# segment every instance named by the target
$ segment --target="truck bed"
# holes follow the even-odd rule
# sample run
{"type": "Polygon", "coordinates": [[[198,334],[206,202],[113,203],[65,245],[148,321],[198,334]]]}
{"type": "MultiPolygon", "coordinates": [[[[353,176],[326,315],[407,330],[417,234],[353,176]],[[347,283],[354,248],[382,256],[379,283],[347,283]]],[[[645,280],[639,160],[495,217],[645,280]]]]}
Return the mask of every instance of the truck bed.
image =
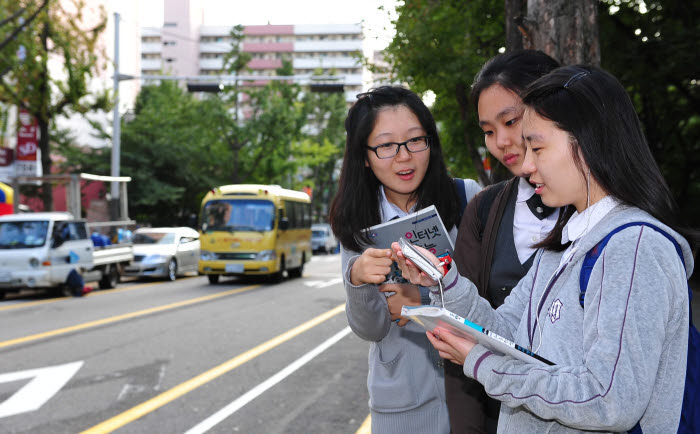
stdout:
{"type": "Polygon", "coordinates": [[[123,243],[121,244],[117,244],[100,247],[95,247],[93,254],[93,262],[95,267],[103,265],[124,262],[129,262],[133,260],[133,244],[129,243],[123,243]]]}

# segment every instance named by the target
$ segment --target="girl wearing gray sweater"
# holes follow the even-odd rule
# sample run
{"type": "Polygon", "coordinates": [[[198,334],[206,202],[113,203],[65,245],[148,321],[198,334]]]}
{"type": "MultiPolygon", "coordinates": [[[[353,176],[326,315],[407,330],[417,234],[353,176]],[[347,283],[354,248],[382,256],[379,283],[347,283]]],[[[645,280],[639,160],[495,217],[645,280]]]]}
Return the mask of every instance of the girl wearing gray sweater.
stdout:
{"type": "MultiPolygon", "coordinates": [[[[502,306],[495,310],[479,296],[476,288],[453,267],[442,279],[446,308],[555,362],[554,366],[535,365],[493,352],[439,329],[427,336],[442,357],[463,365],[465,375],[482,383],[487,393],[502,402],[498,428],[499,433],[545,432],[566,433],[583,431],[624,432],[638,427],[645,433],[671,433],[678,429],[684,392],[689,316],[687,277],[693,273],[693,254],[687,238],[695,243],[694,235],[679,228],[675,203],[646,143],[634,108],[622,85],[612,75],[590,66],[561,67],[535,82],[525,91],[523,129],[528,151],[523,166],[546,206],[567,206],[550,235],[536,247],[541,248],[528,274],[520,281],[502,306]],[[648,226],[630,226],[612,236],[591,271],[583,308],[579,304],[581,266],[586,253],[613,230],[629,222],[648,222],[668,233],[680,245],[685,267],[671,240],[648,226]]],[[[395,256],[405,276],[415,283],[436,284],[406,260],[394,244],[395,256]]],[[[440,296],[436,292],[430,297],[438,304],[440,296]]]]}

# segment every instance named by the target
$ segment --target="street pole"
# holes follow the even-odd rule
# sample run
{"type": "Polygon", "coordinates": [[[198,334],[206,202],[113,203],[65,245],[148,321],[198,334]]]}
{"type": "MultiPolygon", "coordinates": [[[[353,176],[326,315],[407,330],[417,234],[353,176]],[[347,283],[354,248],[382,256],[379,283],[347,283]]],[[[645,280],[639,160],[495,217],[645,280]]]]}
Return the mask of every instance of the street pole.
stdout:
{"type": "MultiPolygon", "coordinates": [[[[119,28],[120,14],[116,11],[114,14],[115,38],[114,47],[114,98],[113,121],[113,127],[111,161],[111,176],[116,177],[120,176],[120,128],[119,105],[119,28]]],[[[117,220],[119,216],[117,215],[119,207],[119,183],[113,181],[111,184],[111,190],[110,213],[113,220],[117,220]]]]}

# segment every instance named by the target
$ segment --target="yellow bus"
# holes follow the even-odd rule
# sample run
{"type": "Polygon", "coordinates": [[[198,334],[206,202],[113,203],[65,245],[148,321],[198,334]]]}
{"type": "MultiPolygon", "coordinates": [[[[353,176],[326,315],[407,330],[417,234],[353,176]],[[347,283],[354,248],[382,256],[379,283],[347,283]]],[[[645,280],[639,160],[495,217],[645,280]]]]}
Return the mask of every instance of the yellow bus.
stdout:
{"type": "Polygon", "coordinates": [[[310,198],[306,193],[285,189],[277,185],[240,184],[222,186],[211,190],[202,201],[199,224],[201,249],[198,269],[200,274],[206,274],[210,283],[217,283],[220,276],[253,275],[268,275],[275,281],[282,281],[285,270],[290,277],[301,277],[304,265],[311,257],[311,219],[310,198]]]}

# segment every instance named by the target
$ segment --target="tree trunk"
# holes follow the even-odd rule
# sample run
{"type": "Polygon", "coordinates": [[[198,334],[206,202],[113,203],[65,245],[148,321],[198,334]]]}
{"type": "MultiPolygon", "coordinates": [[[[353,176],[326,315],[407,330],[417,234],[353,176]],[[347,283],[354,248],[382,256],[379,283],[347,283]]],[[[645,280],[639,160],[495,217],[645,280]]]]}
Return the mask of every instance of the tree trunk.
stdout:
{"type": "MultiPolygon", "coordinates": [[[[44,23],[41,35],[41,42],[45,53],[47,53],[42,59],[42,68],[39,83],[41,98],[40,112],[35,114],[39,128],[39,148],[41,152],[41,162],[43,175],[51,175],[51,159],[49,141],[49,113],[51,101],[49,84],[48,57],[48,49],[49,25],[48,20],[44,23]]],[[[53,199],[52,192],[53,186],[49,183],[45,183],[41,188],[41,196],[44,207],[44,211],[53,211],[53,199]]],[[[78,218],[81,216],[74,216],[78,218]]]]}
{"type": "Polygon", "coordinates": [[[598,2],[593,0],[527,0],[527,18],[523,24],[523,32],[527,35],[523,43],[525,48],[541,50],[551,56],[563,65],[584,64],[600,65],[600,50],[598,26],[598,2]]]}
{"type": "MultiPolygon", "coordinates": [[[[41,164],[43,175],[50,175],[52,165],[49,146],[49,124],[47,120],[38,118],[39,134],[40,134],[38,146],[41,152],[41,162],[37,162],[37,164],[41,164]]],[[[54,211],[53,206],[53,198],[52,194],[53,186],[49,183],[44,183],[41,187],[41,197],[44,207],[44,211],[54,211]]],[[[78,219],[80,216],[76,216],[78,219]]]]}
{"type": "Polygon", "coordinates": [[[524,49],[523,48],[523,38],[522,34],[518,28],[518,23],[521,22],[525,12],[526,0],[505,0],[505,15],[506,43],[506,51],[510,52],[524,49]]]}

